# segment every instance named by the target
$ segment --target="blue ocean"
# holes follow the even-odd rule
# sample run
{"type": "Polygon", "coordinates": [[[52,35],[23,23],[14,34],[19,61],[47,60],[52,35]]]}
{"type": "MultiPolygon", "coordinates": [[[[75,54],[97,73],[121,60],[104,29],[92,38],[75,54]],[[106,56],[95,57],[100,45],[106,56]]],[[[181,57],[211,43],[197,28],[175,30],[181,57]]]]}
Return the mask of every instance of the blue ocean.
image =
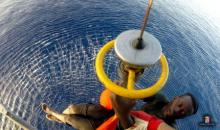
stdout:
{"type": "MultiPolygon", "coordinates": [[[[109,41],[116,38],[121,32],[132,29],[140,29],[148,2],[144,0],[54,0],[1,0],[0,6],[0,103],[7,109],[35,128],[41,130],[72,130],[69,126],[48,121],[45,116],[39,105],[42,101],[60,112],[71,103],[98,103],[99,95],[104,88],[98,79],[95,72],[94,63],[96,55],[101,47],[109,41]]],[[[189,92],[196,96],[199,103],[199,107],[198,112],[194,115],[177,121],[178,130],[220,130],[220,123],[220,57],[220,19],[219,15],[220,11],[217,0],[155,0],[152,8],[147,26],[145,30],[152,34],[160,41],[163,51],[167,58],[169,64],[170,72],[169,78],[165,86],[162,90],[170,100],[175,96],[189,92]],[[216,125],[212,126],[200,126],[199,123],[203,121],[203,116],[208,114],[216,125]]],[[[117,79],[117,75],[116,71],[118,60],[113,51],[106,57],[105,68],[107,73],[112,80],[117,79]]],[[[144,86],[151,83],[150,78],[154,83],[155,75],[154,71],[144,72],[143,78],[137,85],[144,86]]],[[[15,129],[12,123],[0,114],[0,130],[15,129]]],[[[159,67],[154,67],[157,71],[159,67]]]]}

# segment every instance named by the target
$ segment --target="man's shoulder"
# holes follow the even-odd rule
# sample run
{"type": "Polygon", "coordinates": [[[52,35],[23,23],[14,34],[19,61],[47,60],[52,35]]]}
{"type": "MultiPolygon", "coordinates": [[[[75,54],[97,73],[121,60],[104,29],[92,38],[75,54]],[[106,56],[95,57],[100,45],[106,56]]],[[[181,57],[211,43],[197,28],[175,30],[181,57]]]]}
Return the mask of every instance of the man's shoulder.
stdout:
{"type": "Polygon", "coordinates": [[[161,92],[159,92],[153,96],[146,98],[143,99],[143,101],[148,103],[157,102],[162,102],[167,103],[168,101],[167,97],[161,92]]]}
{"type": "Polygon", "coordinates": [[[158,93],[152,97],[144,99],[144,102],[147,102],[141,107],[141,111],[142,109],[143,111],[156,116],[160,118],[164,116],[161,115],[161,110],[168,102],[168,101],[165,95],[160,92],[161,93],[158,93]]]}

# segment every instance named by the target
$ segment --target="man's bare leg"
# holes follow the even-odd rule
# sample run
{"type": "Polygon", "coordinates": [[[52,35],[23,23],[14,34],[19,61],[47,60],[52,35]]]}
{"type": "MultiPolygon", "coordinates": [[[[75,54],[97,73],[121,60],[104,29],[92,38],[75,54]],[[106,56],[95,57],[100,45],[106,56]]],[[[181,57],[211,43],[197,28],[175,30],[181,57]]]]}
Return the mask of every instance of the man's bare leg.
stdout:
{"type": "Polygon", "coordinates": [[[72,104],[68,106],[63,112],[63,114],[73,114],[82,115],[82,116],[94,118],[94,119],[107,118],[113,115],[114,115],[114,111],[112,110],[108,110],[101,106],[102,105],[90,104],[72,104]]]}
{"type": "Polygon", "coordinates": [[[42,108],[45,113],[47,113],[48,116],[49,114],[49,119],[54,119],[53,121],[63,122],[63,123],[71,125],[73,128],[81,130],[95,130],[100,124],[100,122],[96,123],[94,123],[94,121],[74,115],[70,115],[62,114],[58,113],[50,108],[45,104],[42,104],[42,108]]]}
{"type": "MultiPolygon", "coordinates": [[[[65,114],[78,114],[83,115],[82,110],[83,112],[82,108],[83,110],[83,107],[86,107],[81,105],[80,106],[76,104],[77,105],[74,104],[69,105],[62,113],[65,114]]],[[[85,103],[84,105],[86,105],[85,103]]]]}
{"type": "Polygon", "coordinates": [[[48,120],[53,121],[60,123],[65,123],[59,120],[55,117],[53,115],[47,114],[46,117],[48,120]]]}
{"type": "Polygon", "coordinates": [[[42,105],[41,103],[42,108],[44,112],[51,116],[51,115],[55,117],[60,121],[64,123],[66,123],[66,118],[68,117],[64,114],[60,114],[57,112],[48,107],[47,105],[43,103],[42,105]]]}

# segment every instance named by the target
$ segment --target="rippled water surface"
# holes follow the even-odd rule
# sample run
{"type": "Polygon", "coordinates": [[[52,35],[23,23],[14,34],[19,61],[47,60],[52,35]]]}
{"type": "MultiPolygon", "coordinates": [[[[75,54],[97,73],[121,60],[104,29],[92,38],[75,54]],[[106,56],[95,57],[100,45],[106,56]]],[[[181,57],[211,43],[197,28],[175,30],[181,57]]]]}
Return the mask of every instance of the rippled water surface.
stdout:
{"type": "MultiPolygon", "coordinates": [[[[61,111],[71,103],[90,102],[97,103],[99,94],[103,89],[103,87],[96,77],[94,67],[94,60],[99,48],[107,42],[113,39],[121,32],[130,29],[138,29],[143,18],[147,2],[142,0],[61,0],[57,1],[53,0],[1,0],[0,4],[0,99],[2,104],[8,109],[36,128],[42,130],[49,130],[72,129],[67,126],[48,121],[38,105],[42,102],[47,103],[55,109],[61,111]]],[[[178,128],[181,130],[213,129],[217,130],[220,129],[218,122],[220,119],[219,115],[220,101],[220,43],[220,23],[204,9],[199,4],[198,0],[185,0],[185,2],[164,0],[155,0],[151,13],[147,30],[160,40],[164,52],[168,59],[170,70],[170,74],[168,82],[163,90],[169,99],[185,92],[191,92],[196,96],[199,102],[199,109],[196,115],[178,121],[178,128]],[[214,127],[202,127],[197,124],[202,121],[203,114],[210,114],[212,118],[218,124],[214,127]]],[[[114,59],[114,55],[112,52],[107,59],[106,70],[112,79],[117,78],[115,71],[118,61],[114,59]]],[[[7,128],[9,124],[8,121],[1,117],[0,124],[1,129],[7,128]]],[[[142,81],[148,81],[147,73],[142,80],[138,85],[145,85],[142,81]]]]}

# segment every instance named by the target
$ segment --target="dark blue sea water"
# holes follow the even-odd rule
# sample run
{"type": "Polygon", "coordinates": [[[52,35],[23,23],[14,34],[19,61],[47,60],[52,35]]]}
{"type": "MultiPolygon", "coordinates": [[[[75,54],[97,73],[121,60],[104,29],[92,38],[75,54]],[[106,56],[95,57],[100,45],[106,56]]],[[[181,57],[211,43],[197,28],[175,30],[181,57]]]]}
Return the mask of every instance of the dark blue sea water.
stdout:
{"type": "MultiPolygon", "coordinates": [[[[140,0],[51,0],[5,0],[0,2],[0,99],[2,104],[9,110],[37,129],[42,130],[66,130],[71,128],[67,126],[48,121],[38,105],[42,102],[47,103],[56,110],[60,112],[71,103],[91,102],[98,103],[98,97],[103,88],[96,76],[94,68],[94,62],[96,54],[102,45],[113,39],[120,33],[126,30],[133,29],[139,29],[146,9],[147,1],[140,0]]],[[[199,108],[197,114],[178,121],[178,129],[183,130],[219,130],[220,112],[220,58],[220,25],[218,13],[218,8],[210,7],[211,10],[216,9],[216,14],[210,13],[207,5],[203,6],[205,1],[191,0],[180,1],[162,0],[155,0],[146,30],[158,38],[161,43],[164,52],[168,59],[170,70],[169,80],[162,91],[171,99],[175,96],[188,92],[193,93],[199,102],[199,108]],[[209,114],[216,123],[215,127],[203,127],[198,125],[205,114],[209,114]]],[[[116,73],[117,62],[113,54],[107,57],[106,71],[112,79],[117,78],[116,73]]],[[[1,115],[0,128],[3,130],[12,125],[1,115]]],[[[143,81],[148,81],[149,76],[144,76],[143,81]]],[[[142,81],[139,85],[145,85],[142,81]]]]}

